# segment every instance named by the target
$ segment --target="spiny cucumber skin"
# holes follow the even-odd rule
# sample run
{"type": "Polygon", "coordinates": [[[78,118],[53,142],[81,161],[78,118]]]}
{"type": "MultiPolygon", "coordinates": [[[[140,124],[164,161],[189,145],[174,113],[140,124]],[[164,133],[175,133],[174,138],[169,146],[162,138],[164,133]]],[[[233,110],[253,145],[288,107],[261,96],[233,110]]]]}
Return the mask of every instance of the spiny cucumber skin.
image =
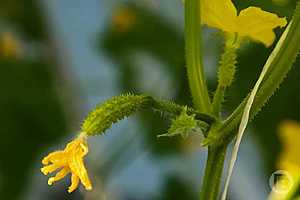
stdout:
{"type": "Polygon", "coordinates": [[[133,95],[129,94],[127,95],[123,95],[114,97],[110,99],[96,107],[93,111],[92,110],[84,121],[81,128],[83,132],[90,136],[103,134],[107,129],[111,127],[111,125],[124,118],[129,116],[135,112],[145,107],[149,104],[149,97],[144,95],[133,95]]]}

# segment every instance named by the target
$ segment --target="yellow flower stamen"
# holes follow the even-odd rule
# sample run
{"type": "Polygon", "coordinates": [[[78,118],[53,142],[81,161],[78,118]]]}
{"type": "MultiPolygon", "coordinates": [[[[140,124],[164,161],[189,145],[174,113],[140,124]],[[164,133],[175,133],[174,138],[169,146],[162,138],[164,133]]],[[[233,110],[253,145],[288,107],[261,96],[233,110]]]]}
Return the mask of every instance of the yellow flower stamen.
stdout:
{"type": "Polygon", "coordinates": [[[202,0],[201,7],[201,13],[202,23],[229,33],[234,33],[241,37],[248,37],[255,41],[262,42],[266,46],[271,46],[275,39],[275,34],[273,30],[277,27],[282,27],[286,26],[287,22],[286,18],[280,18],[275,14],[268,12],[264,11],[257,7],[249,7],[241,11],[238,16],[237,10],[231,0],[202,0]]]}
{"type": "Polygon", "coordinates": [[[81,134],[79,137],[67,144],[66,148],[62,151],[58,151],[51,153],[42,160],[43,165],[46,165],[41,169],[42,173],[46,175],[55,171],[61,169],[54,177],[49,178],[48,183],[50,185],[59,180],[60,180],[70,173],[72,174],[71,179],[71,185],[68,190],[69,194],[72,192],[78,187],[80,180],[86,190],[92,190],[92,185],[88,176],[88,174],[83,162],[83,158],[88,152],[87,139],[85,134],[81,134]]]}

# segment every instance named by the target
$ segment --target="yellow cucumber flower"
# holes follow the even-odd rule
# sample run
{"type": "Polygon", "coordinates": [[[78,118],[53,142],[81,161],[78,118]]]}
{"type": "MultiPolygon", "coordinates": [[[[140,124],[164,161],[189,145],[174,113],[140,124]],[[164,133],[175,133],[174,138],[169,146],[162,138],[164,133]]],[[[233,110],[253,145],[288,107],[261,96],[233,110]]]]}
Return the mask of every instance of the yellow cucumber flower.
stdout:
{"type": "Polygon", "coordinates": [[[228,33],[234,33],[238,35],[238,37],[247,37],[255,41],[262,42],[266,47],[271,46],[275,39],[275,34],[273,29],[277,27],[282,27],[286,26],[287,22],[286,18],[280,18],[275,14],[268,12],[264,11],[257,7],[249,7],[243,10],[238,14],[236,8],[231,0],[201,0],[201,14],[202,24],[208,25],[208,26],[216,28],[228,33]]]}
{"type": "Polygon", "coordinates": [[[67,174],[71,173],[71,184],[68,190],[69,193],[73,192],[78,186],[80,181],[87,190],[91,190],[92,186],[86,169],[83,162],[83,158],[88,152],[87,138],[86,134],[81,134],[80,136],[67,144],[66,148],[62,151],[56,151],[51,153],[42,160],[42,164],[45,165],[41,170],[44,175],[51,173],[57,170],[61,170],[53,177],[49,178],[48,183],[50,186],[55,182],[64,178],[67,174]]]}
{"type": "Polygon", "coordinates": [[[119,8],[115,13],[112,19],[113,27],[117,32],[126,32],[135,24],[136,20],[136,15],[134,12],[134,11],[129,8],[119,8]]]}
{"type": "Polygon", "coordinates": [[[1,34],[0,35],[0,56],[6,57],[10,57],[15,58],[22,55],[23,51],[21,43],[16,36],[11,32],[5,32],[1,34]]]}
{"type": "Polygon", "coordinates": [[[296,122],[290,121],[286,121],[281,124],[279,130],[280,134],[280,138],[282,142],[283,146],[283,149],[280,155],[278,164],[278,168],[286,170],[295,175],[299,175],[300,177],[300,153],[299,155],[300,149],[300,125],[296,122]]]}
{"type": "Polygon", "coordinates": [[[268,200],[289,200],[294,199],[292,200],[300,199],[293,197],[298,188],[300,184],[300,153],[299,155],[300,147],[300,124],[296,122],[290,121],[286,121],[281,123],[279,127],[279,134],[280,140],[282,144],[282,150],[279,157],[277,164],[277,168],[286,172],[290,177],[285,177],[289,179],[282,178],[284,179],[278,181],[275,186],[276,190],[272,190],[268,200]]]}

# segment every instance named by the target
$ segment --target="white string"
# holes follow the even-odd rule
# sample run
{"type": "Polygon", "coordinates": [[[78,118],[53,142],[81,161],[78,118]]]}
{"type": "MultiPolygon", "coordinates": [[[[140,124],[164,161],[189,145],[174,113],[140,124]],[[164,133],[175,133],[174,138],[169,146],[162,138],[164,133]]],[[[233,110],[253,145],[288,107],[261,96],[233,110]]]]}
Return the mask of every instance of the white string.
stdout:
{"type": "Polygon", "coordinates": [[[243,135],[249,121],[249,117],[251,108],[253,104],[255,97],[260,86],[273,61],[275,57],[281,48],[282,44],[286,37],[292,23],[291,21],[289,25],[286,29],[282,35],[276,46],[269,57],[252,91],[249,98],[248,99],[245,107],[243,113],[240,125],[239,126],[237,137],[233,148],[231,158],[229,164],[224,190],[222,196],[221,200],[226,200],[227,193],[234,166],[237,159],[239,147],[240,146],[243,135]]]}

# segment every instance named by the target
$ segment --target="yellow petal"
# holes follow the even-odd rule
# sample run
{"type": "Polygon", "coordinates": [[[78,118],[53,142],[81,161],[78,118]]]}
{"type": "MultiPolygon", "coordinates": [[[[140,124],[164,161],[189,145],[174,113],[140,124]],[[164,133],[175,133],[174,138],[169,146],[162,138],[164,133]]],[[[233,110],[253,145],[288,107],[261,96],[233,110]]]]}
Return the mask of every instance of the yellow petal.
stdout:
{"type": "Polygon", "coordinates": [[[87,151],[88,151],[87,146],[82,143],[77,147],[76,151],[72,152],[71,158],[69,161],[69,166],[73,174],[77,175],[87,190],[93,189],[92,188],[91,183],[86,169],[84,165],[83,160],[84,155],[86,155],[87,151]]]}
{"type": "Polygon", "coordinates": [[[53,172],[59,168],[63,167],[61,166],[59,166],[55,164],[51,164],[51,165],[46,166],[42,168],[41,167],[41,172],[45,175],[46,175],[53,172]]]}
{"type": "Polygon", "coordinates": [[[300,125],[296,122],[290,121],[286,121],[282,123],[281,122],[279,129],[280,134],[280,138],[283,144],[284,150],[287,151],[297,150],[297,147],[300,147],[300,125]]]}
{"type": "Polygon", "coordinates": [[[286,26],[287,22],[285,18],[280,18],[275,14],[261,10],[260,8],[254,7],[250,7],[241,11],[238,17],[237,26],[237,31],[240,36],[249,37],[254,40],[261,42],[267,46],[269,46],[274,42],[275,38],[275,34],[273,30],[274,28],[278,27],[282,27],[286,26]]]}
{"type": "Polygon", "coordinates": [[[49,178],[48,183],[50,185],[51,185],[55,182],[62,179],[63,178],[70,172],[69,168],[66,167],[64,168],[60,171],[53,177],[49,178]]]}
{"type": "Polygon", "coordinates": [[[231,0],[201,0],[201,18],[202,24],[205,24],[212,27],[220,29],[227,32],[234,32],[236,28],[237,12],[237,11],[234,5],[231,0]]]}
{"type": "Polygon", "coordinates": [[[69,188],[68,189],[69,194],[70,193],[74,191],[78,186],[79,182],[79,177],[74,174],[72,174],[71,179],[71,184],[69,188]]]}
{"type": "Polygon", "coordinates": [[[80,179],[82,183],[86,190],[92,190],[92,185],[87,173],[85,173],[80,179]]]}
{"type": "Polygon", "coordinates": [[[70,142],[69,142],[64,150],[64,152],[67,152],[65,153],[70,152],[75,150],[73,149],[76,149],[79,144],[80,146],[81,140],[82,139],[78,138],[74,140],[70,142]]]}
{"type": "Polygon", "coordinates": [[[57,151],[53,152],[49,154],[44,158],[43,157],[42,164],[46,165],[50,163],[51,161],[51,163],[60,162],[65,159],[65,153],[62,151],[57,151]]]}

